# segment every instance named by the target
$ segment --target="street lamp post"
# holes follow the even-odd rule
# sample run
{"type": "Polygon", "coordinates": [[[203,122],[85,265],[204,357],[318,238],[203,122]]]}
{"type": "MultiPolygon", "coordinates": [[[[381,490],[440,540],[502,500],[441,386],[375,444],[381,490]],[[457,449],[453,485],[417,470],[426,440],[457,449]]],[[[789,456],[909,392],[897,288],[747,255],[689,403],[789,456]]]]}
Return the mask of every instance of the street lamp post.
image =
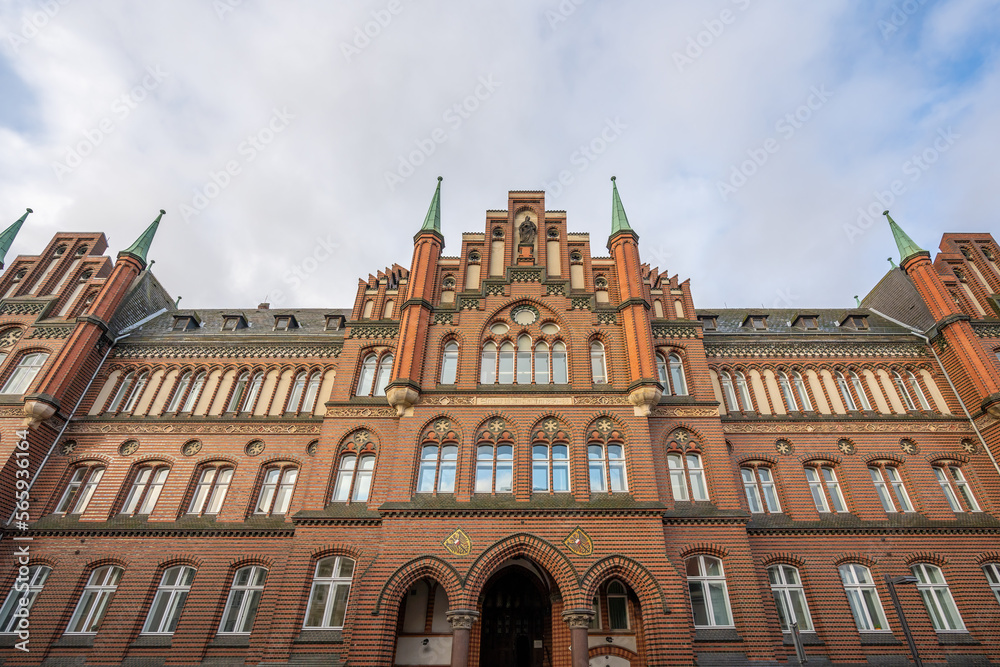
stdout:
{"type": "Polygon", "coordinates": [[[908,624],[899,599],[895,589],[895,584],[915,584],[919,580],[914,576],[903,576],[891,577],[885,574],[885,581],[889,591],[890,597],[898,617],[916,667],[923,667],[915,642],[908,624]]]}

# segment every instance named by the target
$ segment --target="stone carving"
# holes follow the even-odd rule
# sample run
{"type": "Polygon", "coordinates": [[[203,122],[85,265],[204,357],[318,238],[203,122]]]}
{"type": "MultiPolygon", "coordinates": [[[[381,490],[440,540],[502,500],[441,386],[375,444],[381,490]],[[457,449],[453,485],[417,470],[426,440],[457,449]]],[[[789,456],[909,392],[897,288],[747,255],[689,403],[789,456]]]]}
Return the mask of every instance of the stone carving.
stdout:
{"type": "Polygon", "coordinates": [[[856,452],[856,448],[853,442],[849,440],[845,439],[840,439],[837,446],[840,452],[846,455],[851,455],[856,452]]]}
{"type": "Polygon", "coordinates": [[[565,284],[548,284],[546,287],[546,296],[561,295],[565,296],[565,284]]]}
{"type": "Polygon", "coordinates": [[[29,339],[61,339],[68,338],[72,333],[74,327],[36,327],[31,330],[27,337],[29,339]]]}
{"type": "Polygon", "coordinates": [[[121,444],[119,448],[119,454],[124,457],[125,456],[130,456],[138,450],[139,446],[139,442],[136,440],[129,440],[121,444]]]}
{"type": "Polygon", "coordinates": [[[574,297],[571,301],[571,309],[591,309],[591,301],[590,297],[574,297]]]}
{"type": "Polygon", "coordinates": [[[460,300],[460,310],[479,310],[479,298],[475,297],[462,297],[460,300]]]}
{"type": "Polygon", "coordinates": [[[368,418],[389,417],[395,417],[396,413],[395,409],[387,408],[329,408],[326,412],[325,417],[349,417],[353,418],[360,417],[368,418]]]}
{"type": "Polygon", "coordinates": [[[775,450],[780,454],[786,455],[794,453],[795,449],[790,441],[782,439],[780,439],[775,442],[775,450]]]}
{"type": "Polygon", "coordinates": [[[537,227],[530,217],[527,215],[518,228],[520,240],[519,241],[519,245],[533,245],[537,234],[537,227]]]}
{"type": "Polygon", "coordinates": [[[698,333],[698,329],[690,326],[676,325],[654,325],[652,328],[654,338],[697,338],[698,333]]]}
{"type": "Polygon", "coordinates": [[[594,616],[593,610],[578,609],[574,609],[563,612],[562,616],[564,620],[571,629],[576,628],[589,628],[591,621],[594,616]]]}
{"type": "Polygon", "coordinates": [[[511,282],[541,282],[541,269],[525,269],[512,269],[509,274],[511,282]]]}
{"type": "Polygon", "coordinates": [[[669,406],[655,407],[651,412],[649,416],[656,417],[684,418],[693,417],[716,417],[719,413],[717,407],[687,406],[669,406]]]}
{"type": "Polygon", "coordinates": [[[573,405],[631,405],[627,396],[613,395],[582,395],[573,397],[573,405]]]}
{"type": "Polygon", "coordinates": [[[900,450],[908,454],[915,454],[919,453],[919,448],[916,443],[912,440],[908,439],[903,439],[900,443],[900,450]]]}
{"type": "Polygon", "coordinates": [[[805,425],[801,423],[787,423],[781,424],[767,423],[727,422],[722,423],[724,433],[849,433],[866,432],[870,433],[899,432],[966,432],[969,428],[964,422],[944,423],[886,423],[872,422],[822,423],[812,423],[805,425]]]}
{"type": "Polygon", "coordinates": [[[479,616],[479,613],[471,610],[458,610],[454,611],[449,611],[445,614],[453,630],[458,629],[463,629],[467,630],[471,629],[473,625],[479,616]]]}
{"type": "Polygon", "coordinates": [[[433,323],[436,324],[444,324],[453,325],[453,313],[435,313],[433,323]]]}
{"type": "Polygon", "coordinates": [[[113,434],[167,434],[171,433],[186,434],[244,434],[248,435],[265,434],[293,435],[298,434],[320,434],[320,424],[285,424],[281,423],[237,424],[216,423],[212,424],[178,424],[122,422],[112,423],[90,422],[72,422],[66,432],[86,434],[94,433],[113,434]]]}
{"type": "Polygon", "coordinates": [[[476,405],[476,396],[455,395],[455,396],[448,395],[446,396],[427,396],[421,398],[421,404],[432,405],[476,405]]]}
{"type": "Polygon", "coordinates": [[[253,457],[258,455],[262,453],[265,448],[265,443],[260,440],[254,440],[245,445],[245,453],[249,456],[253,457]]]}
{"type": "Polygon", "coordinates": [[[598,320],[599,324],[604,325],[614,325],[616,322],[616,314],[613,312],[609,313],[598,313],[598,320]]]}
{"type": "Polygon", "coordinates": [[[193,440],[184,444],[181,449],[182,454],[187,457],[193,456],[200,452],[202,448],[202,443],[197,440],[193,440]]]}

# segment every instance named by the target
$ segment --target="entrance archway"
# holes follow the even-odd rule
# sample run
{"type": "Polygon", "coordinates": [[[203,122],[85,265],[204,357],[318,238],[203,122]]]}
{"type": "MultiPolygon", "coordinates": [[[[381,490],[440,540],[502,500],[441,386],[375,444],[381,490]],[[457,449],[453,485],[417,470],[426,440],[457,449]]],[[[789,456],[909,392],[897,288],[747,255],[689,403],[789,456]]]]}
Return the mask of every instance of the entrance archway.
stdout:
{"type": "Polygon", "coordinates": [[[481,600],[481,634],[479,667],[549,667],[552,659],[552,635],[551,602],[548,590],[536,574],[524,567],[513,565],[500,570],[486,584],[481,600]]]}

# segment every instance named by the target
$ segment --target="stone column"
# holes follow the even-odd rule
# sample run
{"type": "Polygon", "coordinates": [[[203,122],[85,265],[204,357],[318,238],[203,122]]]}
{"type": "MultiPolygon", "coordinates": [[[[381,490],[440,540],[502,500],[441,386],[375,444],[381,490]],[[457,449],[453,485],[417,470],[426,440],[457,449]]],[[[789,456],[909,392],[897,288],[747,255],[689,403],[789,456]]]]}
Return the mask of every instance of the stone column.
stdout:
{"type": "Polygon", "coordinates": [[[477,611],[465,609],[446,612],[446,616],[452,627],[452,650],[451,667],[468,667],[469,661],[470,642],[471,628],[480,615],[477,611]]]}
{"type": "Polygon", "coordinates": [[[563,612],[562,616],[570,629],[571,637],[572,667],[588,667],[589,663],[588,629],[594,614],[593,609],[571,609],[563,612]]]}

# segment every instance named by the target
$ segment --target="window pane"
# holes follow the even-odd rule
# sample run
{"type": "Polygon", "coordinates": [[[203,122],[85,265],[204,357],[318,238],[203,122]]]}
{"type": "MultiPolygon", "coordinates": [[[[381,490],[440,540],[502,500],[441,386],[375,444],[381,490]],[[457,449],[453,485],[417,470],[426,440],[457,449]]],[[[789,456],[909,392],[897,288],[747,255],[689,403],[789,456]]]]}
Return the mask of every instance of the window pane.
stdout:
{"type": "Polygon", "coordinates": [[[564,343],[560,342],[555,342],[552,348],[552,369],[553,377],[552,382],[556,384],[568,384],[568,369],[566,351],[564,343]]]}
{"type": "Polygon", "coordinates": [[[709,592],[711,600],[714,617],[714,624],[721,626],[731,625],[725,591],[725,583],[710,582],[709,585],[709,592]]]}
{"type": "Polygon", "coordinates": [[[348,595],[350,588],[350,584],[337,584],[335,592],[333,602],[330,608],[330,616],[326,627],[342,627],[345,620],[348,595]]]}
{"type": "Polygon", "coordinates": [[[492,384],[496,382],[496,367],[497,357],[496,348],[493,343],[486,343],[483,348],[481,367],[481,373],[480,384],[492,384]]]}
{"type": "Polygon", "coordinates": [[[702,582],[689,581],[689,589],[695,626],[709,626],[709,616],[702,582]]]}
{"type": "Polygon", "coordinates": [[[609,623],[611,630],[623,630],[628,629],[627,604],[627,599],[624,597],[608,595],[608,601],[609,623]]]}
{"type": "Polygon", "coordinates": [[[305,627],[321,627],[330,587],[330,583],[314,583],[309,603],[309,609],[306,618],[305,627]]]}

